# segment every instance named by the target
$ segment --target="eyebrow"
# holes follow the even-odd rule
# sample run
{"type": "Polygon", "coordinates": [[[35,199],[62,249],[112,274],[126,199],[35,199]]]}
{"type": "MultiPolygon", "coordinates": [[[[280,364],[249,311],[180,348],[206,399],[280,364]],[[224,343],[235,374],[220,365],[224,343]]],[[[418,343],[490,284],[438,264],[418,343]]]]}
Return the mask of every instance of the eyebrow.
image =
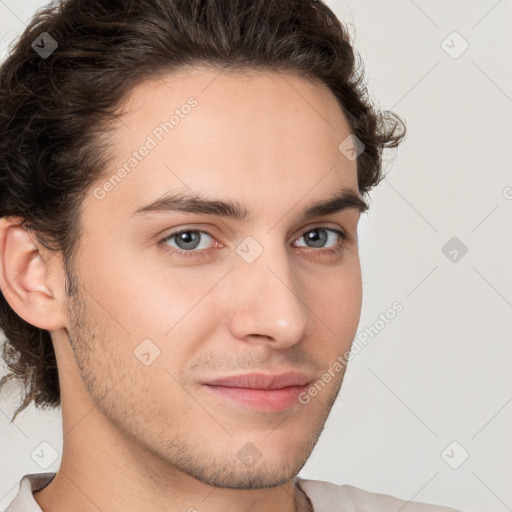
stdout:
{"type": "MultiPolygon", "coordinates": [[[[168,193],[152,202],[136,209],[130,213],[128,217],[139,217],[154,213],[166,213],[179,212],[211,215],[235,219],[240,221],[249,220],[250,213],[245,206],[236,201],[229,201],[210,199],[187,193],[168,193]]],[[[306,206],[299,213],[298,218],[307,219],[317,216],[333,214],[348,209],[355,209],[361,213],[365,212],[368,208],[368,204],[353,190],[349,188],[340,188],[331,197],[306,206]]]]}

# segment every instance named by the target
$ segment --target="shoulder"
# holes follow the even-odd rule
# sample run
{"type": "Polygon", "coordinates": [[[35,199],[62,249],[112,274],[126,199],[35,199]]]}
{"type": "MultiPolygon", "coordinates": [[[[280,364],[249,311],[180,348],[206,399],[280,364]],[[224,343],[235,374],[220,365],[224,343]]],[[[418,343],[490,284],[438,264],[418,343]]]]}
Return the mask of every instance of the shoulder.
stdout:
{"type": "Polygon", "coordinates": [[[386,494],[375,493],[364,490],[348,484],[342,485],[316,480],[297,478],[297,483],[311,501],[315,512],[334,512],[338,511],[349,512],[395,512],[402,509],[407,505],[407,512],[461,512],[455,509],[442,506],[428,504],[403,500],[386,494]]]}
{"type": "Polygon", "coordinates": [[[20,481],[18,492],[14,499],[4,512],[42,512],[32,494],[42,489],[50,483],[56,474],[57,473],[34,473],[24,475],[20,481]]]}

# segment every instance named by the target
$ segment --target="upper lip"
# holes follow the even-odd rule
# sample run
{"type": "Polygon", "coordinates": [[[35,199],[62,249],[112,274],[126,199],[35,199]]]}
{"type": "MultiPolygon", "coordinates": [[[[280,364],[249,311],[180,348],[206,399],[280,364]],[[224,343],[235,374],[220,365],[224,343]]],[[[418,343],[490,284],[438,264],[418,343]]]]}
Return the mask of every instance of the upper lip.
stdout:
{"type": "Polygon", "coordinates": [[[309,383],[311,379],[308,375],[295,371],[285,372],[287,373],[275,374],[264,374],[258,373],[244,374],[224,377],[203,383],[207,385],[259,389],[280,389],[292,386],[303,386],[309,383]]]}

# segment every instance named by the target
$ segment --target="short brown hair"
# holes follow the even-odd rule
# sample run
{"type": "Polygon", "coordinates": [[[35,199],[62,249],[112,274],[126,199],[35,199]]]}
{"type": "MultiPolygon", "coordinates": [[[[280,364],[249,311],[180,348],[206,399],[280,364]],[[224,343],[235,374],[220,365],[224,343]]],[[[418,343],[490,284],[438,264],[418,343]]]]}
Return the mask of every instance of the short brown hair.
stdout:
{"type": "MultiPolygon", "coordinates": [[[[116,118],[116,109],[134,86],[146,80],[195,64],[205,64],[219,69],[277,71],[291,72],[325,84],[336,97],[353,133],[365,146],[357,161],[358,183],[360,193],[366,193],[382,179],[382,149],[397,147],[405,136],[405,124],[395,113],[377,110],[368,97],[362,64],[352,45],[348,30],[321,0],[63,0],[50,4],[36,13],[0,68],[0,217],[20,216],[23,226],[32,232],[45,248],[62,252],[68,277],[67,294],[72,294],[71,261],[81,233],[80,208],[86,193],[106,169],[108,146],[102,142],[102,135],[107,133],[108,121],[116,118]],[[51,55],[41,56],[32,45],[43,33],[49,34],[59,45],[51,55]]],[[[0,382],[0,388],[13,377],[24,385],[25,395],[12,420],[32,401],[39,408],[60,406],[58,371],[50,333],[31,325],[18,316],[0,293],[0,326],[6,338],[1,350],[9,371],[0,382]]]]}

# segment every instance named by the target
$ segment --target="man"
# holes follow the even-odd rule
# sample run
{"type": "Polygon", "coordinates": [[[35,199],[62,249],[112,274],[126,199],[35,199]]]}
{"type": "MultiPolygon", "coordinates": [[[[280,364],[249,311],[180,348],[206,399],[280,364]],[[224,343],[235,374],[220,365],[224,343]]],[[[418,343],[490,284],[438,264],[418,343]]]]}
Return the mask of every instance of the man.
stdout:
{"type": "Polygon", "coordinates": [[[26,386],[26,397],[16,414],[32,401],[38,406],[62,407],[63,451],[59,472],[25,475],[7,512],[120,511],[389,511],[448,511],[452,509],[407,501],[354,488],[296,477],[315,445],[342,384],[346,361],[359,321],[362,293],[357,238],[358,219],[368,207],[363,197],[381,178],[381,150],[398,146],[405,134],[404,123],[390,112],[377,113],[362,89],[347,31],[328,8],[319,1],[138,0],[70,0],[37,14],[0,70],[1,150],[0,249],[1,325],[7,340],[3,354],[11,374],[26,386]]]}

